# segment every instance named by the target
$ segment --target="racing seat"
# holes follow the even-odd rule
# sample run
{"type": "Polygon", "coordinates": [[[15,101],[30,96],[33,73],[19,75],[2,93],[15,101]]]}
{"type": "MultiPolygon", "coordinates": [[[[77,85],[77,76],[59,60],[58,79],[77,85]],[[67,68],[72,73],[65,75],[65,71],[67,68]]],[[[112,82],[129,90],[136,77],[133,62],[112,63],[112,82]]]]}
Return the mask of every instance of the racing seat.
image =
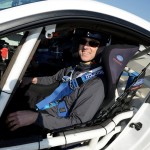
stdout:
{"type": "Polygon", "coordinates": [[[105,89],[106,89],[105,95],[106,95],[104,100],[102,104],[97,112],[93,118],[93,120],[100,117],[104,111],[106,111],[114,102],[115,104],[115,90],[116,90],[119,79],[124,69],[128,63],[132,58],[136,52],[137,52],[139,48],[138,46],[125,44],[124,45],[120,44],[118,44],[114,45],[106,46],[103,51],[102,58],[102,64],[105,74],[106,81],[107,81],[105,89]]]}

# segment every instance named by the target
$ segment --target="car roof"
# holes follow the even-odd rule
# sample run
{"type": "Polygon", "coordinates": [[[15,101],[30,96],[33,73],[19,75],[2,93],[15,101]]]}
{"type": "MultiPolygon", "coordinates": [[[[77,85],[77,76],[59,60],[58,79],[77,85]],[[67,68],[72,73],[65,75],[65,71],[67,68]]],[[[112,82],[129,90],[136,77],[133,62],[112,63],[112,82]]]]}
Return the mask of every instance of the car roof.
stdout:
{"type": "Polygon", "coordinates": [[[3,16],[0,21],[0,23],[3,23],[8,21],[17,19],[28,16],[42,13],[52,11],[71,10],[79,10],[96,12],[101,13],[119,18],[135,24],[149,31],[150,31],[150,23],[147,21],[135,15],[115,7],[99,2],[91,0],[49,0],[45,1],[41,1],[34,3],[32,3],[15,7],[0,11],[1,16],[3,16]],[[134,23],[133,21],[134,19],[134,23]]]}

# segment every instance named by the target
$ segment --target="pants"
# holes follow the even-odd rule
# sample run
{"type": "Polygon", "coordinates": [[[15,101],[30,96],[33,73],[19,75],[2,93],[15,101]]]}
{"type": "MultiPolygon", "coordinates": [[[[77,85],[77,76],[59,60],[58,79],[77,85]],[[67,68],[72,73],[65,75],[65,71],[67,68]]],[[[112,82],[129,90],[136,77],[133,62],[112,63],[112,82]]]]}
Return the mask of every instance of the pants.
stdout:
{"type": "Polygon", "coordinates": [[[41,128],[34,125],[32,125],[20,128],[15,131],[12,132],[10,131],[5,123],[7,116],[9,113],[14,112],[20,110],[35,110],[35,104],[40,101],[45,97],[50,95],[55,89],[59,84],[59,82],[53,83],[55,84],[47,85],[31,84],[31,78],[28,78],[24,79],[19,87],[16,91],[11,100],[4,111],[1,118],[0,119],[0,139],[6,139],[18,137],[22,137],[34,134],[40,134],[43,129],[39,129],[41,128]]]}

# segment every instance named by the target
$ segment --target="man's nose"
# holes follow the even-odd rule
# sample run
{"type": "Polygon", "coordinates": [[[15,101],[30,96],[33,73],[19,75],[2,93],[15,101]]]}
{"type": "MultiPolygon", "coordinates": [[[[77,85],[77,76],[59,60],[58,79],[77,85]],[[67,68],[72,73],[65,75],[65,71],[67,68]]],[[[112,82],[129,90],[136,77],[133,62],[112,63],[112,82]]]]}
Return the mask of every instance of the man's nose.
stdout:
{"type": "Polygon", "coordinates": [[[89,42],[87,40],[86,43],[85,42],[84,47],[89,47],[89,42]]]}

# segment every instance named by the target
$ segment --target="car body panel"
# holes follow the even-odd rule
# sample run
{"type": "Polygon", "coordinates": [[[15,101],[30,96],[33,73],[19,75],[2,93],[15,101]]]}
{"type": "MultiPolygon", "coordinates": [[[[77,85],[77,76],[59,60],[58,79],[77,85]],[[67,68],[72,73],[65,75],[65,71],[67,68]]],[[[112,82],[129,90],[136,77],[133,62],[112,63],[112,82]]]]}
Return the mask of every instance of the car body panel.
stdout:
{"type": "Polygon", "coordinates": [[[85,0],[70,1],[68,0],[62,0],[54,1],[56,0],[52,0],[50,1],[43,1],[36,3],[29,4],[14,8],[3,10],[3,16],[4,16],[1,21],[1,23],[9,21],[14,20],[28,16],[29,16],[50,11],[52,12],[54,11],[73,10],[77,11],[78,10],[89,11],[101,13],[103,14],[112,16],[112,13],[110,12],[113,12],[113,16],[120,19],[125,20],[131,23],[133,23],[133,19],[135,18],[135,20],[134,24],[135,24],[144,28],[150,31],[150,29],[149,22],[137,16],[122,10],[102,3],[97,2],[93,2],[90,0],[86,0],[86,7],[84,7],[85,1],[85,0]],[[34,10],[31,8],[35,7],[36,9],[34,10]],[[4,14],[7,14],[7,17],[5,17],[6,15],[4,14]],[[16,12],[20,12],[19,14],[16,12]],[[59,5],[56,4],[60,3],[59,4],[59,5]],[[12,14],[17,14],[15,15],[12,14]],[[66,5],[63,5],[64,4],[66,5]]]}
{"type": "MultiPolygon", "coordinates": [[[[93,19],[94,15],[98,18],[95,14],[91,15],[92,14],[91,12],[96,13],[103,14],[103,16],[111,17],[112,16],[113,17],[111,21],[118,24],[122,22],[121,21],[126,20],[125,22],[131,23],[144,29],[150,31],[150,26],[148,21],[143,20],[143,19],[125,11],[116,8],[102,3],[89,1],[91,0],[86,1],[86,7],[84,7],[85,0],[84,2],[84,0],[78,1],[80,0],[74,1],[70,1],[62,0],[60,1],[43,1],[35,3],[20,6],[4,10],[0,12],[3,17],[2,18],[0,22],[0,24],[7,23],[8,21],[9,25],[9,28],[17,25],[18,24],[14,25],[16,20],[21,19],[20,24],[31,23],[40,19],[40,15],[44,19],[48,19],[49,15],[53,20],[53,16],[58,17],[59,20],[59,15],[61,18],[61,14],[63,18],[63,16],[61,13],[68,11],[70,14],[65,14],[63,15],[69,18],[71,18],[69,16],[71,15],[75,17],[78,13],[75,11],[83,11],[87,13],[88,11],[90,20],[90,14],[93,19]],[[50,13],[54,13],[55,14],[50,15],[50,13]],[[33,10],[32,8],[37,8],[33,10]],[[12,19],[14,21],[11,23],[12,19]],[[59,5],[56,4],[59,2],[59,5]],[[29,19],[30,17],[31,16],[31,20],[29,19]],[[28,19],[25,18],[28,17],[28,19]],[[16,13],[19,12],[21,13],[16,13]]],[[[82,20],[82,17],[87,16],[88,18],[88,15],[84,15],[84,13],[79,12],[79,18],[80,16],[82,20]]],[[[8,27],[5,27],[1,26],[0,32],[1,31],[8,27]]],[[[132,29],[134,30],[134,26],[132,29]]],[[[110,22],[110,17],[109,20],[110,22]]]]}
{"type": "Polygon", "coordinates": [[[142,105],[139,111],[135,114],[134,118],[131,119],[128,125],[118,137],[106,150],[111,150],[113,149],[118,150],[122,149],[123,150],[139,150],[144,149],[148,150],[149,146],[150,136],[150,132],[149,125],[150,127],[150,122],[148,118],[149,118],[150,110],[150,104],[148,103],[146,103],[142,105]],[[135,127],[131,127],[132,122],[133,123],[141,123],[142,125],[140,130],[136,130],[135,127]]]}

